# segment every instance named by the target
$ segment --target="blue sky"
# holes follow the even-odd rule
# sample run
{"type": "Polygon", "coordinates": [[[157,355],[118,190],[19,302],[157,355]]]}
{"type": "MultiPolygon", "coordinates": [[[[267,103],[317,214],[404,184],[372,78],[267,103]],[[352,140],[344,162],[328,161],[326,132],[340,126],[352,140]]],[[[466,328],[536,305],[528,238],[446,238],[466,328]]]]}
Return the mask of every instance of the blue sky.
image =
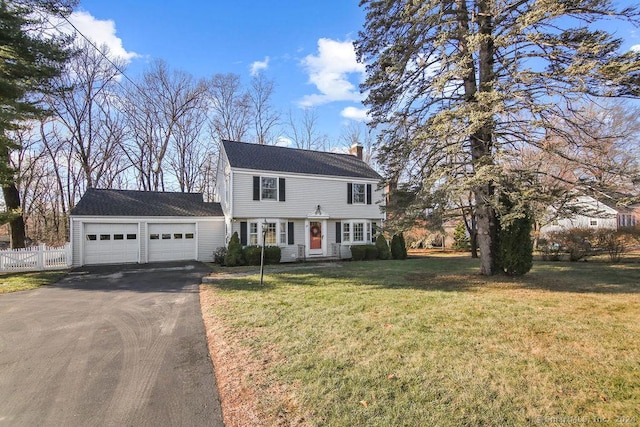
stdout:
{"type": "Polygon", "coordinates": [[[133,78],[139,75],[150,61],[163,58],[171,68],[187,71],[197,77],[209,77],[217,73],[237,73],[247,85],[253,72],[259,69],[267,77],[274,80],[276,85],[273,102],[285,120],[290,110],[295,113],[303,107],[313,107],[317,113],[321,132],[328,135],[331,143],[336,144],[342,130],[350,121],[363,122],[365,117],[358,86],[364,75],[364,66],[356,63],[352,43],[364,21],[364,13],[358,6],[358,0],[329,0],[317,1],[295,0],[262,1],[254,0],[164,2],[143,0],[82,0],[72,19],[81,32],[91,38],[108,44],[113,52],[130,59],[127,74],[133,78]]]}
{"type": "MultiPolygon", "coordinates": [[[[321,133],[327,134],[332,145],[339,145],[339,137],[350,122],[363,123],[366,117],[357,84],[364,78],[364,65],[356,63],[352,44],[364,22],[364,11],[358,6],[359,0],[192,0],[188,1],[112,0],[81,0],[79,7],[71,19],[83,34],[110,47],[111,51],[130,60],[127,75],[136,78],[148,63],[156,59],[164,59],[171,68],[186,71],[197,77],[209,77],[217,73],[237,73],[247,85],[253,72],[260,70],[277,84],[272,102],[285,120],[289,111],[297,112],[304,107],[313,107],[317,114],[321,133]]],[[[615,29],[605,28],[626,42],[623,49],[640,48],[640,35],[628,25],[615,23],[615,29]]],[[[618,4],[634,4],[627,0],[618,4]]]]}

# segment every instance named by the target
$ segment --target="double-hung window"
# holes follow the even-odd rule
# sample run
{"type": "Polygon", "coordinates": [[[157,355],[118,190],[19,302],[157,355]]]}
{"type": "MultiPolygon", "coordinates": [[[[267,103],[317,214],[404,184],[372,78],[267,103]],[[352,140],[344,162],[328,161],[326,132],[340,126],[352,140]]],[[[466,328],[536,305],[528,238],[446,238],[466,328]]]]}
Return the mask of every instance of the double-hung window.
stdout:
{"type": "Polygon", "coordinates": [[[344,222],[342,225],[343,235],[342,242],[347,243],[348,243],[351,241],[350,224],[349,222],[344,222]]]}
{"type": "Polygon", "coordinates": [[[353,187],[353,203],[356,204],[365,204],[366,202],[366,185],[364,184],[355,184],[354,182],[353,187]]]}
{"type": "Polygon", "coordinates": [[[253,222],[249,224],[249,245],[258,245],[258,223],[253,222]]]}
{"type": "Polygon", "coordinates": [[[287,233],[288,225],[287,227],[287,222],[280,222],[280,226],[279,235],[280,235],[279,242],[282,245],[286,245],[288,242],[287,233]]]}
{"type": "Polygon", "coordinates": [[[352,242],[356,243],[357,242],[363,242],[365,241],[365,237],[364,232],[365,226],[363,222],[357,222],[353,223],[353,233],[352,238],[353,236],[352,242]]]}
{"type": "Polygon", "coordinates": [[[264,228],[263,230],[265,234],[264,235],[264,243],[267,245],[275,245],[276,243],[276,223],[266,223],[262,224],[264,228]]]}
{"type": "Polygon", "coordinates": [[[277,201],[278,189],[278,179],[274,177],[261,177],[261,200],[272,200],[277,201]]]}

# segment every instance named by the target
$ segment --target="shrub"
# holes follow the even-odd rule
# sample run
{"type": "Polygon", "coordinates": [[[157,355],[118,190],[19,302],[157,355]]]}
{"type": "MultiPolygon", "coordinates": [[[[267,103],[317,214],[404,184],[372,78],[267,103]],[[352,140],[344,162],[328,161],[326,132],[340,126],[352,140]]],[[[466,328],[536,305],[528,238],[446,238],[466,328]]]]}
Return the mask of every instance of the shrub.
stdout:
{"type": "Polygon", "coordinates": [[[548,241],[547,239],[538,239],[538,248],[542,254],[542,260],[547,261],[560,261],[561,257],[560,253],[561,251],[561,247],[560,243],[548,241]]]}
{"type": "Polygon", "coordinates": [[[533,264],[533,243],[531,238],[532,222],[531,217],[527,211],[522,217],[516,218],[509,224],[501,230],[499,243],[500,249],[500,259],[503,270],[507,275],[516,276],[523,275],[530,271],[533,264]]]}
{"type": "Polygon", "coordinates": [[[404,238],[401,232],[400,234],[396,234],[392,237],[391,246],[390,251],[391,249],[391,255],[393,259],[405,259],[407,256],[406,247],[404,243],[404,238]]]}
{"type": "Polygon", "coordinates": [[[218,247],[214,252],[213,256],[214,262],[215,263],[219,265],[224,265],[227,252],[227,248],[225,247],[218,247]]]}
{"type": "Polygon", "coordinates": [[[261,261],[261,256],[262,248],[259,246],[252,245],[254,246],[248,246],[244,247],[242,251],[244,259],[245,259],[246,265],[260,265],[261,261]]]}
{"type": "Polygon", "coordinates": [[[592,255],[592,246],[591,242],[596,242],[595,230],[587,228],[573,228],[556,232],[550,234],[550,240],[556,242],[562,246],[561,250],[569,254],[569,260],[573,262],[578,261],[588,256],[592,255]]]}
{"type": "Polygon", "coordinates": [[[378,258],[382,260],[386,260],[390,258],[391,254],[389,246],[385,237],[381,233],[376,239],[375,245],[377,249],[377,254],[378,258]]]}
{"type": "Polygon", "coordinates": [[[280,263],[281,259],[281,248],[277,246],[266,246],[265,249],[265,264],[276,264],[280,263]]]}
{"type": "Polygon", "coordinates": [[[459,222],[456,226],[453,233],[453,237],[454,241],[452,247],[453,249],[458,250],[470,250],[471,246],[470,243],[470,239],[467,234],[467,230],[463,222],[459,222]]]}
{"type": "Polygon", "coordinates": [[[622,255],[626,250],[626,245],[628,237],[628,234],[620,230],[600,229],[595,234],[598,247],[605,251],[609,256],[611,262],[618,262],[622,259],[622,255]]]}
{"type": "Polygon", "coordinates": [[[378,257],[378,250],[376,246],[377,245],[368,244],[364,245],[365,253],[365,259],[368,260],[376,260],[378,257]]]}
{"type": "Polygon", "coordinates": [[[229,242],[227,252],[224,259],[224,264],[231,267],[235,266],[244,265],[244,261],[242,253],[242,247],[237,232],[234,232],[229,242]]]}
{"type": "Polygon", "coordinates": [[[364,245],[352,245],[350,248],[352,256],[352,260],[355,261],[361,261],[365,259],[366,253],[366,249],[364,245]]]}

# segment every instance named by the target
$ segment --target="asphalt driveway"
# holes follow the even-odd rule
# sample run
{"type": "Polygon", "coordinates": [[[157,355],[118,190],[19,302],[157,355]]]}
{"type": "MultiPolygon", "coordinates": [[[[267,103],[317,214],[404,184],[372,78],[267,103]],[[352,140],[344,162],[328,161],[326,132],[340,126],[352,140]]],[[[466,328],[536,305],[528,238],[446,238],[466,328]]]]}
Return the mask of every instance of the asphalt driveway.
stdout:
{"type": "Polygon", "coordinates": [[[84,268],[71,274],[57,284],[29,291],[0,295],[0,425],[15,426],[223,426],[222,417],[211,361],[208,354],[204,327],[200,311],[198,288],[201,278],[209,271],[201,264],[194,262],[84,268]]]}

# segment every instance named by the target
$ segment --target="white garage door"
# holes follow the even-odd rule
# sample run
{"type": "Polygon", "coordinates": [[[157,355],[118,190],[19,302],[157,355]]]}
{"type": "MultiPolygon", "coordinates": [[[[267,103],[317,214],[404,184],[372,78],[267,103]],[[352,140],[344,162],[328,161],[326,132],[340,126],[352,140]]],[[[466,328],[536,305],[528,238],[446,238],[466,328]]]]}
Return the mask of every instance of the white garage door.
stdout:
{"type": "Polygon", "coordinates": [[[149,262],[187,260],[196,260],[196,246],[195,223],[176,223],[174,224],[149,224],[148,249],[148,254],[149,262]]]}
{"type": "Polygon", "coordinates": [[[99,223],[87,223],[84,227],[84,264],[105,264],[128,263],[134,263],[138,262],[139,240],[137,224],[99,223]]]}

